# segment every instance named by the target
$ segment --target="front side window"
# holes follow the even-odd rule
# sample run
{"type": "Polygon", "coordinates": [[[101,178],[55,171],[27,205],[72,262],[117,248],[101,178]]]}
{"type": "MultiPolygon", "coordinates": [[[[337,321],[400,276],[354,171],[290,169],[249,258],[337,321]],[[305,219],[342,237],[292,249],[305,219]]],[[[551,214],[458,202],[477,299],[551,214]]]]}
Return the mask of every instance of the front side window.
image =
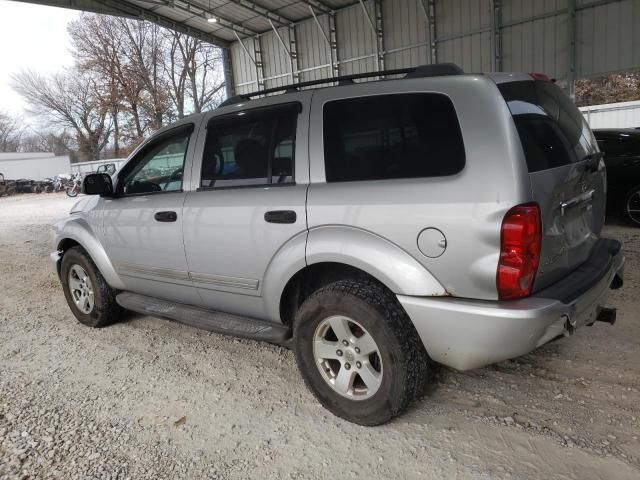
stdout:
{"type": "Polygon", "coordinates": [[[137,194],[161,192],[173,192],[182,190],[184,164],[191,130],[182,132],[150,143],[140,154],[140,158],[133,161],[133,166],[124,176],[122,190],[123,194],[137,194]]]}
{"type": "Polygon", "coordinates": [[[293,182],[293,174],[296,122],[299,105],[295,104],[251,111],[245,111],[212,119],[208,126],[206,141],[202,164],[201,181],[200,188],[217,188],[273,184],[285,184],[293,182]]]}
{"type": "Polygon", "coordinates": [[[430,93],[414,93],[374,96],[332,101],[324,105],[324,145],[326,180],[332,182],[428,177],[453,175],[461,171],[465,163],[465,154],[462,136],[456,113],[451,101],[446,95],[430,93]]]}

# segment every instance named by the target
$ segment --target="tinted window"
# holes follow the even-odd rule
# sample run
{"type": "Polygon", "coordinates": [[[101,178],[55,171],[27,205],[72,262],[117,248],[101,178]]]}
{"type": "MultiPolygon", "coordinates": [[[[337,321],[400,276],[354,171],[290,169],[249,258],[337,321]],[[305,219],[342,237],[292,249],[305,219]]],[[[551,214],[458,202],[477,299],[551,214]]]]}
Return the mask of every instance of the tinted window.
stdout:
{"type": "Polygon", "coordinates": [[[287,183],[293,182],[293,174],[296,120],[299,106],[296,104],[255,111],[245,111],[213,119],[209,124],[203,158],[200,186],[204,188],[287,183]]]}
{"type": "Polygon", "coordinates": [[[191,130],[180,129],[181,131],[172,136],[163,137],[156,141],[151,141],[138,155],[131,163],[124,175],[122,191],[126,194],[133,194],[174,191],[180,191],[182,187],[183,168],[191,130]]]}
{"type": "Polygon", "coordinates": [[[593,137],[581,113],[566,94],[554,83],[546,81],[520,81],[501,84],[498,86],[507,103],[515,122],[526,158],[529,172],[533,172],[558,167],[581,160],[595,149],[593,137]]]}
{"type": "Polygon", "coordinates": [[[326,180],[331,182],[427,177],[451,175],[463,170],[465,159],[464,147],[458,120],[452,103],[448,97],[440,94],[397,94],[349,99],[328,102],[324,107],[324,145],[326,180]]]}

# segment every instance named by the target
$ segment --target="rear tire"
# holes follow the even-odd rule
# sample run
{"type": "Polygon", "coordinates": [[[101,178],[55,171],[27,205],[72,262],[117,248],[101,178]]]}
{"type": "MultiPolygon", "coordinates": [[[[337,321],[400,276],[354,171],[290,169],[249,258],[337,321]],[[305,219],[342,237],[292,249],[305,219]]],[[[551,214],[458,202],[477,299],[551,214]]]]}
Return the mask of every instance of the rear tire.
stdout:
{"type": "Polygon", "coordinates": [[[60,276],[65,297],[73,313],[80,323],[95,328],[101,328],[117,322],[122,316],[124,309],[117,304],[115,297],[117,292],[109,286],[91,258],[81,246],[71,248],[65,252],[61,262],[60,276]]]}
{"type": "Polygon", "coordinates": [[[624,212],[628,220],[637,226],[640,226],[640,185],[637,185],[630,190],[627,194],[625,198],[624,208],[624,212]]]}
{"type": "Polygon", "coordinates": [[[403,412],[414,399],[421,395],[428,379],[430,360],[413,325],[393,294],[372,281],[341,280],[328,285],[312,294],[301,306],[294,321],[293,341],[298,365],[306,384],[322,405],[334,414],[354,423],[369,426],[382,424],[403,412]]]}

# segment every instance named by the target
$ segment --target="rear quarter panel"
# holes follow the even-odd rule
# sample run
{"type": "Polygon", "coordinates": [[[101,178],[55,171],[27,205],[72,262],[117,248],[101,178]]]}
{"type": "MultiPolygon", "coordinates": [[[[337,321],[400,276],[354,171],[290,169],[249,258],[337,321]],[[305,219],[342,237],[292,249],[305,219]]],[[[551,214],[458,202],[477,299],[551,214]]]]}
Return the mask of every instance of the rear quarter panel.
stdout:
{"type": "MultiPolygon", "coordinates": [[[[516,204],[525,202],[531,195],[522,149],[507,107],[494,82],[481,75],[461,76],[365,83],[337,89],[316,90],[312,101],[310,135],[310,174],[311,184],[308,195],[308,214],[309,234],[307,252],[315,252],[320,241],[320,232],[327,226],[353,227],[383,238],[420,265],[444,287],[442,294],[489,300],[497,299],[495,278],[499,252],[501,221],[507,210],[516,204]],[[431,178],[332,183],[325,183],[323,132],[323,107],[326,102],[344,98],[411,92],[432,92],[446,94],[452,101],[458,117],[464,141],[466,164],[461,172],[452,176],[431,178]],[[447,245],[445,253],[437,258],[427,258],[418,249],[417,240],[419,233],[428,226],[438,228],[446,235],[447,245]]],[[[398,281],[395,294],[434,295],[429,289],[405,291],[404,283],[398,281]]],[[[353,247],[346,235],[342,238],[338,235],[332,247],[336,252],[353,247]]],[[[377,268],[384,264],[385,258],[376,259],[377,268]]]]}

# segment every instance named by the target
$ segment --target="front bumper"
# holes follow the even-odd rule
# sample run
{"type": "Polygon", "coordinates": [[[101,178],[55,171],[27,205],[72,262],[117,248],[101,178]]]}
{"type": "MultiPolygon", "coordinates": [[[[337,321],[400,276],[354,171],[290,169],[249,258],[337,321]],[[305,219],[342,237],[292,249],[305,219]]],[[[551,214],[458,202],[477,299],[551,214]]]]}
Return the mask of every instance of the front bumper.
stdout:
{"type": "Polygon", "coordinates": [[[575,328],[593,323],[601,309],[605,306],[610,288],[619,288],[622,284],[624,259],[619,242],[603,238],[594,249],[594,253],[585,264],[559,282],[525,299],[508,301],[482,301],[444,297],[415,297],[398,295],[398,299],[411,319],[430,357],[435,361],[459,370],[469,370],[523,355],[561,335],[572,333],[575,328]]]}
{"type": "Polygon", "coordinates": [[[53,252],[51,252],[49,256],[50,258],[51,266],[54,272],[59,276],[60,274],[60,264],[62,257],[62,256],[61,252],[57,251],[53,252]]]}

